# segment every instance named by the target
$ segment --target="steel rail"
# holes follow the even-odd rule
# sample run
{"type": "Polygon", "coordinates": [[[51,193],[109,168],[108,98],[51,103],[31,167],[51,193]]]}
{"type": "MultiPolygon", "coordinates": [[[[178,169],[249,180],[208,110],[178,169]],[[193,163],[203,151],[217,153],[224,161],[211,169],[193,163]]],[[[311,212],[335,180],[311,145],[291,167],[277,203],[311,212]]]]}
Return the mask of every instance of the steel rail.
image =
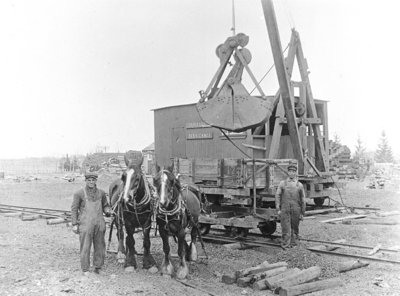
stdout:
{"type": "MultiPolygon", "coordinates": [[[[298,240],[308,242],[312,242],[324,244],[342,246],[352,248],[366,249],[373,250],[374,246],[359,245],[344,243],[335,242],[319,240],[311,239],[301,238],[298,240]]],[[[379,248],[380,251],[397,253],[400,251],[386,248],[379,248]]],[[[253,237],[264,238],[265,238],[265,236],[261,234],[255,233],[249,233],[248,235],[253,237]]],[[[212,229],[212,231],[219,232],[225,232],[225,230],[221,229],[212,229]]],[[[273,235],[272,238],[274,239],[279,238],[282,236],[273,235]]]]}
{"type": "Polygon", "coordinates": [[[12,209],[4,208],[0,206],[0,210],[4,210],[13,212],[17,213],[19,212],[22,214],[26,213],[33,214],[38,214],[42,216],[58,218],[69,218],[69,216],[68,215],[58,214],[45,213],[38,211],[23,210],[17,209],[12,209]]]}
{"type": "MultiPolygon", "coordinates": [[[[337,252],[322,250],[313,249],[312,247],[307,247],[307,250],[313,252],[344,257],[349,257],[359,259],[369,260],[379,262],[396,264],[400,264],[400,261],[396,260],[385,259],[366,256],[354,254],[341,253],[337,252]]],[[[219,236],[209,235],[202,236],[204,240],[224,242],[234,243],[239,241],[245,245],[259,247],[271,246],[276,247],[281,247],[280,244],[265,242],[257,242],[251,241],[247,239],[239,240],[232,238],[224,238],[219,236]]]]}
{"type": "Polygon", "coordinates": [[[50,211],[66,213],[70,214],[70,211],[61,210],[55,209],[42,208],[32,207],[19,206],[3,204],[0,204],[0,207],[6,207],[17,208],[24,209],[37,210],[50,211]]]}

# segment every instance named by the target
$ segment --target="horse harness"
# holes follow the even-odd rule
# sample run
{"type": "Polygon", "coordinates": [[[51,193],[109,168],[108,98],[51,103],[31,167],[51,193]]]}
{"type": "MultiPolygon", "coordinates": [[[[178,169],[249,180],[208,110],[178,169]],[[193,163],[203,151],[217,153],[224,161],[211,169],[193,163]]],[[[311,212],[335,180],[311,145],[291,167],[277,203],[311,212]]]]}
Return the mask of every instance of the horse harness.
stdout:
{"type": "MultiPolygon", "coordinates": [[[[137,220],[139,225],[143,230],[151,227],[151,223],[146,223],[149,224],[145,227],[140,223],[139,216],[154,211],[154,207],[155,203],[154,194],[152,194],[148,184],[148,180],[141,175],[140,175],[144,182],[145,186],[145,195],[138,204],[135,197],[136,191],[132,190],[131,189],[133,200],[128,202],[129,203],[124,203],[122,197],[123,195],[123,191],[120,192],[118,199],[113,207],[113,211],[117,213],[117,218],[119,223],[124,224],[124,212],[133,213],[137,220]],[[133,212],[129,209],[128,204],[133,208],[133,212]],[[149,204],[150,204],[150,208],[146,209],[149,204]],[[124,209],[122,205],[125,205],[124,209]]],[[[151,215],[149,217],[151,220],[151,215]]],[[[140,179],[139,182],[140,185],[140,179]]]]}

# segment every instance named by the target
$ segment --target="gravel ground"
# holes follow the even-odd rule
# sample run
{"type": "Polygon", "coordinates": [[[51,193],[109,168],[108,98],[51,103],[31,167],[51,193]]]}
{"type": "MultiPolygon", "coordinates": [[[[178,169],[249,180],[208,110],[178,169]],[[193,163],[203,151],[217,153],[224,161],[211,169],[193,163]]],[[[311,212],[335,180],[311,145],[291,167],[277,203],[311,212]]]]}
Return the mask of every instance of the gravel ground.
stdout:
{"type": "MultiPolygon", "coordinates": [[[[107,254],[103,276],[92,274],[88,277],[82,277],[79,266],[78,237],[64,225],[46,225],[45,220],[23,221],[14,217],[0,216],[0,295],[190,295],[273,295],[268,291],[256,292],[249,288],[241,288],[235,285],[226,285],[221,282],[222,274],[258,264],[266,260],[271,263],[282,261],[288,262],[289,267],[298,267],[302,269],[317,265],[321,267],[323,273],[321,278],[339,277],[345,283],[342,287],[310,294],[317,295],[400,295],[400,265],[373,262],[367,267],[339,274],[337,266],[339,262],[352,259],[333,256],[321,255],[307,251],[304,241],[300,246],[284,251],[278,248],[261,248],[242,250],[229,250],[220,245],[206,243],[206,249],[210,259],[191,264],[189,278],[183,283],[141,269],[141,256],[138,256],[139,268],[135,273],[126,273],[121,266],[117,264],[114,254],[107,254]]],[[[69,210],[73,192],[83,186],[83,179],[78,179],[71,183],[53,176],[42,176],[39,180],[30,182],[15,182],[7,179],[0,182],[0,203],[69,210]]],[[[302,222],[300,231],[303,238],[322,240],[331,240],[346,239],[347,243],[374,246],[380,243],[385,248],[400,246],[400,225],[346,224],[326,224],[319,221],[346,215],[348,213],[335,213],[306,220],[302,222]]],[[[399,180],[389,180],[385,189],[365,189],[366,182],[349,181],[341,191],[341,197],[336,191],[332,191],[332,199],[342,201],[348,206],[368,207],[379,207],[383,211],[400,210],[400,201],[399,180]]],[[[160,237],[152,237],[152,251],[157,263],[161,264],[163,254],[160,237]]],[[[396,260],[400,260],[400,256],[395,256],[389,253],[378,252],[376,257],[396,260]]],[[[106,190],[112,178],[104,177],[99,179],[98,186],[106,190]]],[[[137,242],[137,251],[142,252],[141,233],[135,235],[137,242]]],[[[172,253],[176,253],[176,243],[171,243],[172,253]]],[[[359,255],[366,255],[369,250],[358,250],[359,255]]],[[[383,219],[398,220],[400,216],[392,216],[383,219]]],[[[350,252],[354,250],[344,248],[340,251],[350,252]]],[[[281,231],[278,224],[277,235],[281,231]]],[[[376,215],[370,211],[368,215],[376,215]]],[[[117,241],[113,237],[113,245],[117,241]]],[[[172,261],[177,264],[177,259],[172,261]]]]}

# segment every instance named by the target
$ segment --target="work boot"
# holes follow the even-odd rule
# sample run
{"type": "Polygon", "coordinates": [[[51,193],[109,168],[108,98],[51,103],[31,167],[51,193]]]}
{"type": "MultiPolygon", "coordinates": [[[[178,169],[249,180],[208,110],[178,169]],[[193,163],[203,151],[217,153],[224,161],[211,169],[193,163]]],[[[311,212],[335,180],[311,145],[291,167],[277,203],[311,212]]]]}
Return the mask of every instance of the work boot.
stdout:
{"type": "Polygon", "coordinates": [[[102,272],[101,268],[95,268],[94,270],[94,274],[95,273],[99,275],[102,275],[103,274],[103,270],[102,272]]]}

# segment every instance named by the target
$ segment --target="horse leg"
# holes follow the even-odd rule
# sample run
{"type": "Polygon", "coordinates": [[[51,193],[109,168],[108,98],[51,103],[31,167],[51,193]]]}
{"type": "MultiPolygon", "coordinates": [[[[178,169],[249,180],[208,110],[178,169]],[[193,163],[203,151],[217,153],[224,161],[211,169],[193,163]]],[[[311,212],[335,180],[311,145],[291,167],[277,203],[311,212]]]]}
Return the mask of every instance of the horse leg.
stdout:
{"type": "Polygon", "coordinates": [[[121,226],[117,224],[117,231],[118,245],[117,260],[119,264],[125,264],[126,260],[125,250],[124,243],[124,233],[121,226]]]}
{"type": "Polygon", "coordinates": [[[147,219],[150,221],[144,226],[143,233],[143,247],[144,251],[143,262],[143,267],[144,269],[148,269],[156,265],[156,263],[153,257],[150,252],[151,243],[150,240],[151,220],[152,219],[147,219]]]}
{"type": "Polygon", "coordinates": [[[163,260],[161,267],[161,274],[164,275],[172,275],[174,271],[174,268],[170,260],[169,256],[170,250],[168,234],[165,228],[165,224],[164,223],[160,223],[159,225],[158,223],[159,228],[159,232],[163,242],[164,259],[163,260]]]}
{"type": "Polygon", "coordinates": [[[125,227],[127,232],[126,240],[127,252],[127,260],[125,266],[125,271],[127,272],[131,272],[135,271],[136,268],[137,270],[137,264],[135,256],[136,256],[135,243],[134,237],[133,236],[135,228],[134,227],[131,223],[126,223],[125,227]]]}
{"type": "Polygon", "coordinates": [[[198,230],[197,229],[197,225],[193,225],[191,232],[191,242],[189,248],[189,258],[188,260],[193,262],[197,261],[198,257],[196,245],[197,235],[198,230]]]}
{"type": "Polygon", "coordinates": [[[189,272],[188,266],[187,266],[185,252],[187,248],[187,244],[185,238],[185,228],[181,227],[178,234],[178,255],[180,259],[180,264],[177,271],[176,275],[178,279],[185,279],[187,276],[189,272]]]}

